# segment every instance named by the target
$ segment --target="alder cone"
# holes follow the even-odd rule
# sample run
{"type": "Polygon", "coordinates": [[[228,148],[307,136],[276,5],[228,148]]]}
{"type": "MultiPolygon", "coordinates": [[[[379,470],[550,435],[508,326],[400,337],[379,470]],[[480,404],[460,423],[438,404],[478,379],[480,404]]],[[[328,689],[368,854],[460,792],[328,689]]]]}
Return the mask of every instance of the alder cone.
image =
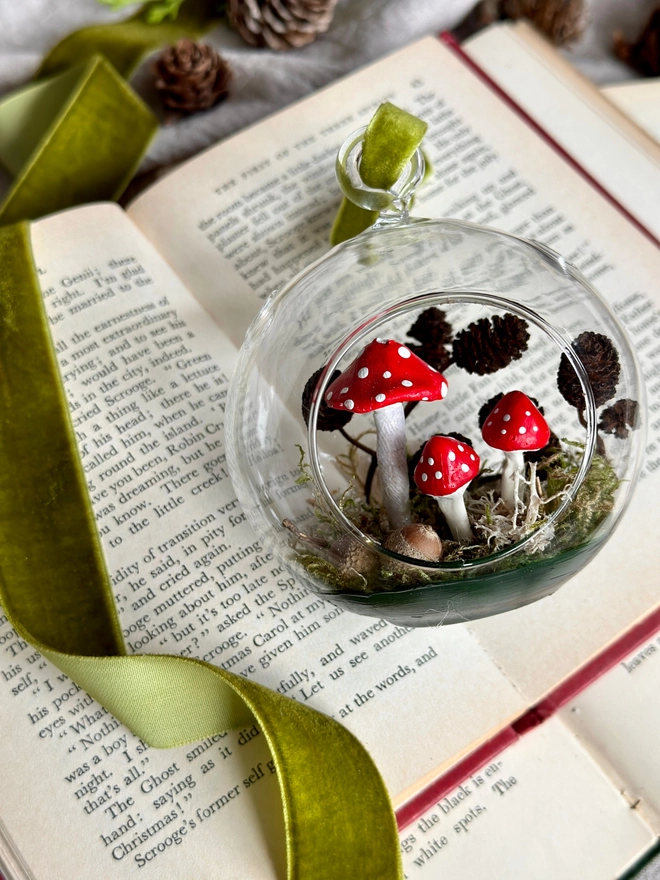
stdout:
{"type": "MultiPolygon", "coordinates": [[[[612,341],[607,336],[590,331],[585,331],[579,335],[572,345],[588,376],[594,396],[596,407],[600,407],[614,396],[620,373],[620,363],[618,353],[612,341]]],[[[582,413],[586,405],[579,379],[566,355],[562,354],[557,377],[557,384],[560,392],[566,401],[582,413]]]]}
{"type": "Polygon", "coordinates": [[[210,46],[194,42],[186,38],[165,49],[153,67],[156,77],[154,85],[164,107],[169,111],[171,119],[209,109],[219,103],[227,97],[233,75],[229,64],[210,46]]]}
{"type": "MultiPolygon", "coordinates": [[[[352,417],[352,413],[345,410],[339,410],[331,408],[324,399],[320,405],[317,420],[317,431],[331,431],[338,430],[346,426],[352,417]]],[[[303,391],[301,403],[301,410],[305,424],[309,425],[309,418],[313,397],[321,375],[325,367],[321,366],[307,381],[303,391]]],[[[339,370],[334,370],[330,382],[334,381],[341,374],[339,370]]]]}
{"type": "Polygon", "coordinates": [[[506,313],[502,316],[495,315],[492,319],[484,318],[472,323],[455,337],[453,345],[453,359],[455,364],[470,373],[480,375],[493,373],[509,365],[511,361],[520,358],[527,348],[529,337],[527,322],[510,313],[506,313]]]}
{"type": "Polygon", "coordinates": [[[227,11],[230,23],[247,43],[256,47],[265,47],[280,51],[301,47],[313,41],[317,35],[326,31],[332,20],[337,0],[228,0],[227,11]]]}

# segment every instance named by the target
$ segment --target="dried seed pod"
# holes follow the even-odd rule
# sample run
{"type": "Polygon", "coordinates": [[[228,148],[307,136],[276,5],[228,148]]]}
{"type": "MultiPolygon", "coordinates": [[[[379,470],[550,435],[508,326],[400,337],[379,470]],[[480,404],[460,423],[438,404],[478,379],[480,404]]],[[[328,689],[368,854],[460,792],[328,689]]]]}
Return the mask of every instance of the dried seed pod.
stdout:
{"type": "Polygon", "coordinates": [[[634,429],[636,426],[638,411],[638,402],[630,399],[620,399],[613,404],[602,411],[598,427],[603,433],[609,434],[613,434],[619,439],[626,439],[629,433],[629,428],[634,429]]]}
{"type": "Polygon", "coordinates": [[[356,539],[349,535],[344,535],[332,544],[330,550],[341,573],[346,576],[367,576],[377,570],[379,563],[376,553],[356,539]]]}

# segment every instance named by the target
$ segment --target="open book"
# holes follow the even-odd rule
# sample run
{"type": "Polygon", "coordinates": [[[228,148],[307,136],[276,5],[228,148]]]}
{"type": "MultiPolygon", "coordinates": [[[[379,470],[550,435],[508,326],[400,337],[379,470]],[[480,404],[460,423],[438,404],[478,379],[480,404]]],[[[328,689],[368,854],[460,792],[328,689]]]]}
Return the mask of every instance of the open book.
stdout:
{"type": "MultiPolygon", "coordinates": [[[[450,48],[429,37],[314,95],[193,159],[146,192],[125,213],[113,204],[90,205],[55,215],[32,225],[32,242],[59,361],[129,652],[175,652],[212,661],[337,717],[368,746],[402,815],[448,769],[512,725],[568,676],[660,604],[660,418],[660,319],[657,313],[660,251],[496,95],[450,48]],[[265,295],[323,252],[340,196],[333,177],[336,149],[386,99],[428,120],[426,143],[435,172],[416,202],[418,216],[452,216],[492,225],[549,244],[578,266],[611,303],[635,342],[649,386],[650,433],[645,475],[618,532],[589,567],[550,598],[503,616],[442,628],[414,630],[344,613],[298,586],[258,544],[239,508],[226,470],[222,416],[237,347],[265,295]]],[[[164,752],[147,747],[14,634],[0,617],[0,818],[2,865],[8,877],[61,878],[282,878],[282,816],[268,751],[256,726],[164,752]]],[[[611,841],[599,878],[610,877],[650,848],[653,832],[558,718],[530,762],[567,761],[585,781],[586,815],[596,802],[601,830],[606,815],[611,841]]],[[[470,785],[463,783],[449,802],[452,820],[469,838],[470,785]]],[[[519,787],[518,818],[508,819],[511,828],[532,812],[533,786],[519,787]]],[[[542,878],[564,876],[553,862],[560,854],[548,845],[542,878]]],[[[481,876],[459,865],[450,876],[481,876]]],[[[423,876],[436,876],[430,860],[423,876]]]]}

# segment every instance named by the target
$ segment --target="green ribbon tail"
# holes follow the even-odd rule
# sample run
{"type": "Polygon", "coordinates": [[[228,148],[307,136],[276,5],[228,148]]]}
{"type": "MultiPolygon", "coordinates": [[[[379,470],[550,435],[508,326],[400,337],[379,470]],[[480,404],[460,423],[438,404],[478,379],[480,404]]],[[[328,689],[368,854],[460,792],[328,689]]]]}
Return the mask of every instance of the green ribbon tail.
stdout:
{"type": "Polygon", "coordinates": [[[102,25],[93,25],[76,31],[59,42],[44,59],[37,74],[38,79],[87,60],[97,53],[103,54],[122,76],[129,77],[147,53],[185,37],[196,39],[204,34],[218,18],[217,12],[218,0],[185,0],[175,21],[163,21],[157,24],[148,22],[149,9],[140,10],[133,16],[123,21],[102,25]]]}
{"type": "Polygon", "coordinates": [[[273,754],[284,807],[289,880],[345,880],[349,878],[402,879],[396,824],[386,788],[367,752],[355,737],[331,718],[251,681],[198,660],[168,655],[127,655],[91,507],[31,255],[28,225],[17,224],[0,228],[0,436],[0,601],[8,618],[20,634],[146,742],[157,747],[174,746],[242,726],[256,718],[273,754]]]}
{"type": "Polygon", "coordinates": [[[88,61],[51,78],[34,83],[14,92],[0,103],[0,160],[15,176],[15,180],[0,210],[0,223],[10,223],[35,218],[85,202],[117,199],[128,184],[158,126],[156,117],[126,82],[102,56],[96,54],[88,61]]]}
{"type": "MultiPolygon", "coordinates": [[[[375,189],[388,190],[395,184],[414,153],[420,145],[428,127],[426,122],[386,101],[377,109],[365,132],[360,163],[360,177],[366,185],[375,189]]],[[[333,225],[330,236],[330,244],[336,245],[353,237],[373,225],[378,216],[377,212],[358,207],[344,196],[333,225]]]]}

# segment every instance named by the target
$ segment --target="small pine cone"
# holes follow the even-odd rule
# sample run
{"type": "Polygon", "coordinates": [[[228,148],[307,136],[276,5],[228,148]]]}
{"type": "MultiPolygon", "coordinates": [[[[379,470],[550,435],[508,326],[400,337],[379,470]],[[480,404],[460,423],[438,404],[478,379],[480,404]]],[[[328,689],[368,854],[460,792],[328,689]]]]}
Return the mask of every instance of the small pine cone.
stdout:
{"type": "Polygon", "coordinates": [[[615,34],[613,40],[614,53],[622,60],[644,76],[660,76],[660,6],[653,11],[638,40],[634,43],[628,43],[620,32],[615,34]]]}
{"type": "MultiPolygon", "coordinates": [[[[620,373],[620,365],[618,353],[612,342],[607,336],[590,331],[585,331],[579,335],[572,345],[588,376],[594,396],[596,406],[599,407],[614,396],[620,373]]],[[[566,401],[582,413],[585,407],[585,400],[579,380],[567,357],[562,354],[557,377],[557,384],[560,392],[566,401]]]]}
{"type": "MultiPolygon", "coordinates": [[[[333,431],[344,427],[352,419],[352,413],[345,410],[339,410],[331,408],[324,399],[320,405],[317,420],[317,430],[324,431],[333,431]]],[[[301,408],[304,421],[308,425],[313,396],[320,377],[326,367],[322,366],[310,377],[305,385],[302,397],[301,408]]],[[[329,382],[333,381],[341,374],[339,370],[335,370],[329,382]]]]}
{"type": "Polygon", "coordinates": [[[301,47],[313,41],[317,35],[326,31],[331,23],[337,0],[228,0],[227,11],[230,23],[247,43],[253,46],[281,50],[301,47]]]}
{"type": "Polygon", "coordinates": [[[636,425],[638,412],[638,402],[630,399],[620,399],[613,404],[602,411],[598,427],[603,433],[613,434],[619,439],[626,439],[629,433],[628,427],[634,429],[636,425]]]}
{"type": "Polygon", "coordinates": [[[445,312],[435,307],[430,307],[421,313],[406,334],[415,339],[424,346],[436,347],[451,343],[453,335],[452,325],[447,321],[445,312]]]}
{"type": "Polygon", "coordinates": [[[556,45],[562,45],[577,40],[582,34],[586,23],[585,6],[584,0],[501,0],[501,17],[516,20],[520,18],[527,18],[556,45]]]}
{"type": "Polygon", "coordinates": [[[529,337],[527,322],[508,312],[501,316],[493,316],[492,321],[487,318],[483,318],[471,324],[456,336],[453,346],[453,357],[454,363],[468,372],[483,375],[495,372],[509,365],[511,361],[519,359],[527,348],[529,337]]]}
{"type": "Polygon", "coordinates": [[[452,362],[451,354],[445,347],[441,345],[436,346],[411,344],[407,347],[430,366],[441,373],[445,371],[452,362]]]}
{"type": "Polygon", "coordinates": [[[208,109],[221,102],[227,97],[233,74],[229,65],[212,47],[204,44],[196,43],[189,39],[180,39],[176,45],[165,49],[153,67],[156,77],[154,84],[163,105],[170,113],[170,118],[174,119],[208,109]]]}

